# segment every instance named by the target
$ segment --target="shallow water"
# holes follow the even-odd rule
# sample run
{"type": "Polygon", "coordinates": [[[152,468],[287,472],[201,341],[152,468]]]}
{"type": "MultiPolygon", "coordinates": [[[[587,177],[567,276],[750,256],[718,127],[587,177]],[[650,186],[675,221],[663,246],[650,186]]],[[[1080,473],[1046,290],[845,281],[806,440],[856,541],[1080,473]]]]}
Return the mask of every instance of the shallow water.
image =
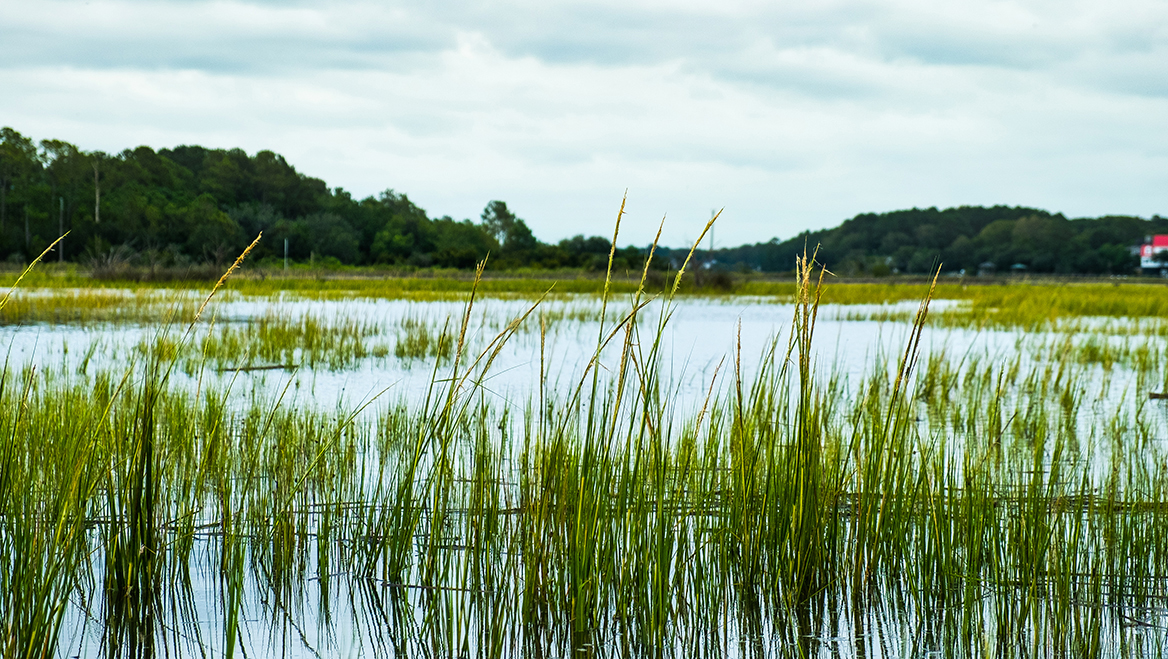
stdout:
{"type": "MultiPolygon", "coordinates": [[[[664,374],[677,391],[680,408],[702,403],[717,367],[723,382],[738,361],[747,380],[753,375],[759,356],[774,342],[780,355],[786,351],[793,310],[786,301],[757,298],[688,299],[675,302],[661,338],[664,374]]],[[[376,395],[416,402],[434,376],[434,359],[402,359],[390,356],[368,357],[342,369],[308,368],[202,374],[205,382],[225,384],[234,379],[238,390],[278,392],[292,379],[291,404],[350,408],[376,395]]],[[[139,356],[134,348],[161,335],[176,339],[187,329],[179,323],[167,328],[126,323],[99,323],[88,326],[37,324],[0,326],[0,346],[5,348],[12,366],[33,365],[62,372],[116,368],[139,356]]],[[[217,303],[191,335],[197,341],[212,313],[218,326],[242,326],[271,314],[294,321],[305,316],[354,320],[377,326],[379,335],[365,340],[392,348],[405,318],[456,331],[465,311],[464,303],[390,300],[305,300],[292,297],[241,299],[237,296],[217,303]]],[[[916,302],[890,305],[824,306],[820,309],[815,340],[821,371],[835,371],[851,380],[865,376],[877,353],[894,362],[902,351],[910,328],[904,323],[840,320],[843,311],[916,311],[916,302]]],[[[600,302],[593,297],[548,301],[539,307],[553,319],[544,338],[545,371],[549,389],[562,389],[577,382],[598,345],[598,320],[557,319],[565,315],[600,317],[600,302]]],[[[521,406],[533,395],[540,373],[540,323],[538,309],[507,343],[482,384],[499,403],[521,406]]],[[[466,354],[476,357],[510,321],[531,308],[527,301],[488,299],[476,302],[468,329],[466,354]]],[[[955,355],[979,351],[994,357],[1013,350],[1014,332],[946,330],[925,331],[924,351],[945,350],[955,355]]],[[[636,342],[644,352],[655,337],[661,311],[659,303],[642,309],[636,342]]],[[[623,330],[611,340],[599,361],[602,369],[616,368],[624,338],[623,330]]],[[[629,309],[615,300],[609,307],[606,335],[629,309]]],[[[196,378],[179,375],[174,379],[182,386],[194,386],[196,378]]],[[[953,304],[949,301],[934,301],[934,310],[953,304]]],[[[44,296],[42,291],[21,294],[44,296]]]]}
{"type": "MultiPolygon", "coordinates": [[[[372,327],[365,339],[389,349],[385,356],[361,358],[339,368],[301,366],[290,370],[174,372],[171,385],[181,390],[230,387],[241,409],[253,400],[279,400],[283,409],[352,410],[380,396],[366,411],[370,421],[398,402],[416,408],[451,366],[431,358],[405,360],[392,354],[406,318],[456,332],[466,307],[461,303],[370,300],[318,301],[284,296],[278,299],[228,297],[212,310],[218,325],[245,328],[264,316],[357,320],[372,327]]],[[[432,622],[432,592],[376,580],[356,582],[340,573],[325,595],[318,575],[299,584],[295,607],[306,615],[275,614],[266,589],[249,579],[240,648],[248,656],[383,656],[389,652],[407,656],[427,651],[426,640],[400,641],[415,629],[432,622]],[[335,615],[326,626],[319,614],[326,601],[335,615]]],[[[752,381],[762,355],[772,343],[785,356],[792,317],[790,302],[762,299],[683,299],[674,303],[660,336],[661,367],[672,411],[690,417],[703,407],[713,379],[715,395],[728,395],[737,365],[744,381],[752,381]]],[[[953,647],[934,636],[948,632],[912,598],[899,600],[893,586],[871,601],[828,603],[807,624],[793,613],[789,621],[772,610],[751,621],[748,605],[708,648],[714,656],[769,656],[814,639],[813,655],[869,657],[944,654],[953,647]]],[[[598,343],[600,302],[593,298],[566,298],[546,302],[547,330],[541,335],[538,310],[502,348],[480,387],[496,416],[510,410],[519,424],[542,381],[561,397],[580,382],[598,343]]],[[[69,382],[102,370],[117,373],[143,357],[142,344],[183,334],[184,326],[165,328],[124,323],[81,326],[40,324],[0,327],[0,345],[7,347],[10,367],[35,366],[47,376],[69,382]]],[[[910,334],[909,324],[847,319],[890,311],[916,311],[916,303],[820,308],[815,333],[816,370],[822,380],[839,379],[838,395],[854,400],[878,363],[894,371],[910,334]]],[[[1084,397],[1075,421],[1101,474],[1110,469],[1112,446],[1106,425],[1122,414],[1142,418],[1153,443],[1168,437],[1168,416],[1161,407],[1146,405],[1146,387],[1131,369],[1087,364],[1076,376],[1084,397]]],[[[1054,346],[1063,335],[1009,331],[926,328],[922,337],[922,366],[930,355],[943,353],[956,363],[1006,364],[1020,353],[1022,371],[1037,367],[1035,346],[1054,346]]],[[[180,656],[202,648],[217,657],[223,650],[222,593],[215,570],[222,534],[211,530],[195,534],[190,591],[194,620],[200,639],[184,638],[171,642],[180,656]]],[[[101,646],[100,589],[86,602],[75,602],[66,615],[59,655],[95,656],[101,646]]],[[[528,310],[528,301],[481,299],[470,313],[465,352],[472,358],[485,350],[509,321],[528,310]]],[[[1153,651],[1163,646],[1168,610],[1161,606],[1134,613],[1140,622],[1125,629],[1124,612],[1107,612],[1107,633],[1153,651]]],[[[482,600],[447,588],[445,609],[458,624],[484,625],[482,600]]],[[[644,308],[633,343],[645,354],[656,336],[660,305],[644,308]]],[[[603,375],[618,370],[624,334],[619,332],[598,360],[603,375]]],[[[983,591],[978,620],[993,619],[996,600],[1009,597],[983,591]]],[[[516,583],[500,583],[497,604],[519,598],[516,583]]],[[[605,333],[628,309],[619,300],[609,307],[605,333]]],[[[624,655],[626,649],[610,638],[597,654],[624,655]]],[[[1018,390],[1008,398],[1016,418],[1028,392],[1018,390]]],[[[1011,638],[1000,627],[985,640],[990,648],[1011,638]]],[[[674,638],[673,656],[702,644],[674,638]]],[[[926,438],[934,431],[923,408],[917,424],[926,438]]],[[[466,633],[465,655],[478,654],[474,633],[466,633]]],[[[381,456],[371,449],[361,466],[369,471],[381,456]]],[[[1161,460],[1164,450],[1151,450],[1140,457],[1161,460]]],[[[486,611],[501,616],[519,626],[515,613],[486,611]]],[[[319,561],[314,549],[304,557],[309,566],[319,561]]],[[[95,565],[92,580],[101,584],[101,565],[95,565]]],[[[208,332],[204,324],[192,330],[195,337],[208,332]]],[[[1117,344],[1126,339],[1117,334],[1104,339],[1117,344]]],[[[1020,653],[1045,654],[1039,646],[1020,653]]]]}

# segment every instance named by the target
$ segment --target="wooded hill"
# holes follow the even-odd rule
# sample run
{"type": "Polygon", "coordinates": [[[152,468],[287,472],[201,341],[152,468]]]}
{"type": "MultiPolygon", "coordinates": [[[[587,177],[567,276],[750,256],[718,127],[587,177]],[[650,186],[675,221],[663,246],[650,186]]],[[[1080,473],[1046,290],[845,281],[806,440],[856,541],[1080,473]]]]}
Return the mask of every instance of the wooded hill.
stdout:
{"type": "Polygon", "coordinates": [[[984,265],[1001,273],[1012,269],[1038,273],[1127,274],[1135,272],[1139,261],[1130,248],[1143,242],[1147,234],[1168,233],[1168,219],[1157,215],[1149,219],[1127,216],[1108,216],[1092,219],[1071,219],[1036,208],[997,206],[991,207],[966,206],[941,210],[934,208],[860,214],[834,228],[805,232],[785,241],[778,240],[703,253],[703,258],[716,260],[723,267],[767,271],[791,271],[796,255],[819,247],[818,260],[842,276],[881,276],[892,272],[925,273],[940,263],[946,273],[964,269],[972,274],[984,265]]]}
{"type": "MultiPolygon", "coordinates": [[[[180,268],[204,262],[222,268],[261,230],[265,236],[251,261],[282,261],[286,239],[291,260],[333,264],[469,268],[489,253],[491,269],[540,268],[605,269],[610,248],[608,238],[581,235],[552,244],[542,243],[503,201],[489,201],[478,221],[432,218],[404,194],[391,190],[363,199],[299,172],[279,154],[187,146],[157,150],[143,146],[113,154],[87,152],[59,139],[36,142],[11,128],[0,128],[0,258],[25,263],[66,230],[71,232],[57,257],[101,268],[112,264],[180,268]]],[[[1023,265],[1029,273],[1132,273],[1138,263],[1130,248],[1152,233],[1168,233],[1168,219],[1115,216],[1076,220],[1035,208],[997,206],[917,209],[855,216],[835,228],[806,232],[792,238],[697,253],[698,263],[716,270],[791,271],[796,254],[819,247],[819,260],[840,275],[877,276],[894,272],[921,273],[942,262],[946,271],[973,270],[991,261],[999,272],[1023,265]]],[[[640,270],[646,248],[628,247],[618,250],[616,268],[640,270]]],[[[661,249],[655,268],[677,267],[688,248],[661,249]]]]}
{"type": "MultiPolygon", "coordinates": [[[[197,263],[227,264],[262,230],[265,237],[253,254],[251,262],[283,258],[285,238],[291,260],[331,264],[382,264],[423,267],[471,268],[490,252],[490,268],[603,268],[607,263],[611,243],[605,238],[578,236],[550,246],[537,240],[526,224],[501,201],[488,202],[478,222],[430,217],[404,194],[391,190],[359,200],[340,187],[329,188],[324,181],[300,173],[281,156],[266,150],[251,156],[239,149],[227,150],[188,146],[157,150],[142,146],[113,155],[83,151],[61,140],[35,142],[9,127],[0,129],[0,258],[26,263],[66,230],[70,231],[63,250],[63,259],[99,265],[119,261],[154,267],[180,267],[197,263]]],[[[618,251],[617,266],[640,268],[643,250],[628,248],[618,251]]]]}

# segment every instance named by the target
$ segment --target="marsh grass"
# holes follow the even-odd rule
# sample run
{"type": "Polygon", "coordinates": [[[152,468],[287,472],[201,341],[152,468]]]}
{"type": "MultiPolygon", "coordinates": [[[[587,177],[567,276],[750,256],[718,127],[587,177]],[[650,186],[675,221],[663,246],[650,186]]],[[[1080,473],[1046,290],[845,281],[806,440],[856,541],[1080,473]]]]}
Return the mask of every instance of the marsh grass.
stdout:
{"type": "Polygon", "coordinates": [[[269,365],[286,365],[335,370],[350,367],[365,358],[385,358],[389,350],[386,344],[378,340],[382,327],[371,320],[342,315],[327,318],[313,313],[290,315],[270,311],[245,323],[221,324],[206,335],[200,344],[192,344],[183,367],[188,371],[195,371],[206,362],[218,370],[227,370],[269,365]]]}
{"type": "Polygon", "coordinates": [[[436,331],[431,322],[425,319],[406,316],[399,321],[399,332],[394,347],[394,355],[403,360],[412,360],[425,359],[444,360],[450,357],[453,345],[453,339],[450,334],[445,323],[436,331]]]}
{"type": "MultiPolygon", "coordinates": [[[[236,328],[192,323],[160,331],[124,371],[91,369],[90,375],[7,368],[0,372],[0,615],[6,656],[319,654],[351,650],[340,628],[376,656],[1160,656],[1166,646],[1164,586],[1168,582],[1168,457],[1157,412],[1138,388],[1168,381],[1162,354],[1113,341],[1055,337],[1022,341],[1010,355],[921,353],[929,293],[907,327],[902,352],[877,356],[863,380],[851,383],[832,365],[815,363],[813,343],[820,304],[832,293],[811,256],[802,261],[786,348],[781,336],[757,356],[739,351],[716,370],[699,409],[680,408],[661,341],[676,308],[668,288],[655,305],[643,271],[641,286],[600,290],[594,346],[572,386],[554,388],[546,339],[557,319],[538,297],[490,337],[470,337],[482,300],[481,279],[470,282],[463,313],[438,330],[422,353],[449,337],[421,404],[375,399],[335,411],[290,407],[274,394],[232,392],[231,382],[189,390],[167,385],[188,354],[204,355],[206,369],[250,348],[234,338],[236,328]],[[519,335],[539,336],[540,383],[527,403],[503,405],[483,387],[503,349],[519,335]],[[93,619],[98,639],[61,638],[62,620],[93,619]],[[1110,390],[1121,369],[1134,370],[1137,390],[1110,390]],[[196,603],[202,589],[216,593],[212,611],[196,603]]],[[[301,351],[273,353],[273,362],[303,356],[308,326],[273,323],[272,343],[301,351]]]]}
{"type": "Polygon", "coordinates": [[[182,293],[163,291],[89,290],[83,289],[41,289],[13,296],[0,312],[0,325],[15,325],[35,323],[92,325],[96,323],[162,323],[175,312],[176,306],[189,317],[197,307],[194,300],[182,293]]]}
{"type": "MultiPolygon", "coordinates": [[[[499,275],[484,273],[475,285],[475,273],[453,271],[434,276],[428,275],[399,276],[376,274],[372,276],[323,276],[319,273],[301,277],[270,277],[262,271],[244,270],[233,278],[233,289],[244,295],[265,297],[291,293],[306,299],[353,299],[464,300],[473,285],[481,297],[532,299],[543,296],[554,281],[557,295],[599,295],[607,284],[612,292],[633,293],[639,285],[639,272],[629,273],[612,272],[607,279],[594,276],[564,276],[543,272],[530,277],[523,274],[499,275]]],[[[207,281],[202,278],[190,280],[153,281],[98,279],[85,276],[74,269],[50,267],[27,274],[24,288],[63,289],[121,289],[201,291],[206,289],[207,281]]],[[[0,285],[9,286],[15,282],[16,276],[0,273],[0,285]]]]}
{"type": "MultiPolygon", "coordinates": [[[[1158,283],[1136,282],[1121,284],[1045,284],[971,285],[937,284],[933,292],[933,298],[960,302],[932,314],[929,322],[933,327],[1022,330],[1028,332],[1058,331],[1069,332],[1102,330],[1126,333],[1165,333],[1161,320],[1168,312],[1168,287],[1158,283]]],[[[826,287],[822,300],[826,303],[843,304],[883,304],[910,301],[912,295],[923,295],[927,287],[908,285],[833,284],[826,287]]],[[[887,307],[873,310],[842,310],[843,318],[850,320],[871,320],[897,322],[912,322],[912,312],[902,308],[887,307]]]]}

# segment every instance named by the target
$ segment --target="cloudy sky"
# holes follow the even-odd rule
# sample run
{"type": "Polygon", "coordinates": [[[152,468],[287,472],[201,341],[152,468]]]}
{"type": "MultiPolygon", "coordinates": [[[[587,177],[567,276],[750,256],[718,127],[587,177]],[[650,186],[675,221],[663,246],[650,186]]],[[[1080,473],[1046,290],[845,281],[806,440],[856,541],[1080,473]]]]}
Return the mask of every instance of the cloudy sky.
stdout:
{"type": "Polygon", "coordinates": [[[665,243],[678,246],[694,238],[713,208],[726,208],[715,234],[719,246],[789,237],[805,229],[831,226],[859,212],[969,204],[1032,205],[1075,216],[1168,213],[1168,4],[1162,0],[1042,0],[995,2],[903,0],[741,1],[660,0],[441,2],[254,2],[186,0],[0,0],[0,121],[35,139],[63,138],[86,150],[119,151],[142,143],[157,148],[186,144],[277,151],[301,171],[364,197],[390,187],[407,194],[432,215],[475,218],[489,199],[504,199],[544,239],[609,232],[622,196],[629,190],[623,242],[646,243],[665,215],[665,243]]]}

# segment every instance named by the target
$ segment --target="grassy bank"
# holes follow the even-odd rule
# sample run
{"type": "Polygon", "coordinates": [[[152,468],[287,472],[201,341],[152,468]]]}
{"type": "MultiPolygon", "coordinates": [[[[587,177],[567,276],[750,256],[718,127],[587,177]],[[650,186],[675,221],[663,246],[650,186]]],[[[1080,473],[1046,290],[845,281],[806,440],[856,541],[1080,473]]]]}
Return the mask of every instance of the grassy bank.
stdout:
{"type": "MultiPolygon", "coordinates": [[[[327,298],[361,297],[391,299],[463,299],[476,280],[473,270],[402,270],[351,267],[341,270],[295,269],[290,271],[244,268],[235,275],[230,286],[247,295],[272,295],[284,292],[327,298]]],[[[1168,298],[1168,287],[1158,278],[946,277],[936,286],[936,299],[983,301],[987,307],[1044,297],[1049,291],[1062,291],[1063,313],[1093,313],[1092,308],[1101,307],[1104,313],[1139,315],[1150,309],[1160,311],[1168,298]],[[1112,297],[1110,305],[1089,301],[1097,297],[1112,297]],[[1137,298],[1148,298],[1141,306],[1137,298]]],[[[480,296],[538,297],[551,289],[553,294],[601,295],[607,285],[612,294],[632,294],[641,286],[641,270],[613,272],[607,280],[604,271],[564,270],[483,271],[477,289],[480,296]]],[[[71,264],[48,264],[29,274],[24,283],[27,288],[55,288],[203,291],[218,278],[219,270],[204,268],[185,278],[179,270],[167,279],[91,277],[88,270],[71,264]]],[[[792,300],[798,284],[793,275],[770,275],[714,272],[689,268],[675,294],[682,295],[779,297],[792,300]]],[[[827,276],[823,302],[838,304],[876,303],[919,300],[930,287],[930,280],[920,277],[898,277],[862,280],[827,276]]],[[[672,287],[676,272],[647,271],[646,289],[657,294],[672,287]]],[[[0,286],[11,286],[20,271],[0,272],[0,286]]]]}

